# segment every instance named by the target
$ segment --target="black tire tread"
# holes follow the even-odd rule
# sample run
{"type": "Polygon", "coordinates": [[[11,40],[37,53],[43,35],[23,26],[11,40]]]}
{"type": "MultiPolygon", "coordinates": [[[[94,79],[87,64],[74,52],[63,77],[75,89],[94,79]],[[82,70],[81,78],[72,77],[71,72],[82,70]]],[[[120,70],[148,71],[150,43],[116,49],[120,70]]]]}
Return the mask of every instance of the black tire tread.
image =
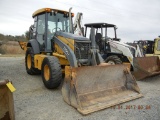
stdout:
{"type": "Polygon", "coordinates": [[[49,89],[53,89],[59,87],[59,86],[61,83],[62,79],[62,75],[61,66],[59,62],[58,58],[57,58],[54,56],[49,56],[45,58],[44,59],[42,65],[42,77],[44,85],[49,89]],[[50,79],[47,81],[45,80],[44,75],[44,71],[43,69],[46,64],[48,64],[48,65],[50,69],[50,79]]]}
{"type": "Polygon", "coordinates": [[[116,55],[112,55],[108,57],[107,58],[105,61],[106,63],[111,60],[115,62],[115,64],[122,64],[122,62],[120,58],[116,55]]]}
{"type": "Polygon", "coordinates": [[[34,57],[33,50],[30,46],[29,49],[28,47],[25,55],[25,62],[26,70],[29,75],[36,75],[41,73],[41,71],[36,68],[34,68],[34,57]],[[27,57],[29,53],[31,56],[31,67],[30,70],[27,66],[27,57]]]}

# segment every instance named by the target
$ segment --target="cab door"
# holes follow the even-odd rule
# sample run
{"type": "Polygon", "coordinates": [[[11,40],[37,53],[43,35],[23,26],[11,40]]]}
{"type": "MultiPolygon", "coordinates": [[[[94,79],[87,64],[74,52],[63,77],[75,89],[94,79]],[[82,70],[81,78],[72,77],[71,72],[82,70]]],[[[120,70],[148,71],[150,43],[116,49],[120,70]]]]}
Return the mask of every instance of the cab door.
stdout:
{"type": "Polygon", "coordinates": [[[45,20],[46,16],[45,18],[46,14],[40,14],[42,15],[38,15],[37,20],[37,32],[36,39],[38,42],[40,47],[40,51],[43,52],[45,51],[45,46],[46,32],[45,33],[46,29],[46,18],[45,20]]]}

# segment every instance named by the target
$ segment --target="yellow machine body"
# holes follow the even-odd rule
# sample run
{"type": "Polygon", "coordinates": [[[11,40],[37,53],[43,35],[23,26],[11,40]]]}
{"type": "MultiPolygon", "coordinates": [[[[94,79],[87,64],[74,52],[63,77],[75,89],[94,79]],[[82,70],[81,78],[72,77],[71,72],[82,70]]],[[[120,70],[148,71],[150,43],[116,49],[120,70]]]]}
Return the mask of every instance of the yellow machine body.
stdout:
{"type": "MultiPolygon", "coordinates": [[[[69,62],[66,57],[64,53],[60,47],[56,44],[54,44],[55,51],[52,53],[52,56],[56,56],[59,60],[61,65],[65,66],[70,64],[69,63],[69,62]]],[[[40,70],[41,70],[41,66],[44,58],[47,57],[46,53],[41,53],[43,54],[35,54],[34,57],[34,67],[39,69],[40,70]]],[[[65,38],[61,36],[58,36],[58,37],[62,42],[66,44],[74,51],[74,40],[72,39],[65,38]]],[[[25,42],[19,41],[19,45],[20,45],[22,49],[26,51],[27,49],[27,42],[25,42]]],[[[63,71],[64,73],[64,70],[63,71]]]]}

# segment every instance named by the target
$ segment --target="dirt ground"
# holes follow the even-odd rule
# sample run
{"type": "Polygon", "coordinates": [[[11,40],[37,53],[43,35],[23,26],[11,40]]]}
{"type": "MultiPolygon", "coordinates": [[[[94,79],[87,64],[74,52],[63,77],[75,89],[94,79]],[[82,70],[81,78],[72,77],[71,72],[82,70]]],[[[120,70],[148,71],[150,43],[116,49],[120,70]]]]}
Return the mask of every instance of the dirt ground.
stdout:
{"type": "Polygon", "coordinates": [[[78,111],[64,102],[61,93],[61,89],[59,88],[55,90],[49,90],[44,87],[42,80],[40,75],[36,75],[32,76],[27,74],[25,68],[24,61],[24,57],[0,57],[0,80],[7,79],[11,80],[16,88],[17,89],[14,93],[14,97],[15,111],[16,120],[108,120],[160,120],[160,76],[157,76],[145,79],[145,80],[137,82],[139,86],[144,97],[110,108],[95,112],[85,116],[81,115],[78,111]]]}

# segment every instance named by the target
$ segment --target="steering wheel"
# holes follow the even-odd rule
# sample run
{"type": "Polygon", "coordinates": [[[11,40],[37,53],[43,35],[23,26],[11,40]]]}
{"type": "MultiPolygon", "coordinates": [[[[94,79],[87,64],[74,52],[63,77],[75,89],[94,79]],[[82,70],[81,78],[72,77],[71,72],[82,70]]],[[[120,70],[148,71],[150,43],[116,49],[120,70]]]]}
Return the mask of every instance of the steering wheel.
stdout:
{"type": "Polygon", "coordinates": [[[54,33],[54,29],[58,29],[57,28],[61,31],[62,30],[58,27],[52,29],[52,33],[54,33]]]}

